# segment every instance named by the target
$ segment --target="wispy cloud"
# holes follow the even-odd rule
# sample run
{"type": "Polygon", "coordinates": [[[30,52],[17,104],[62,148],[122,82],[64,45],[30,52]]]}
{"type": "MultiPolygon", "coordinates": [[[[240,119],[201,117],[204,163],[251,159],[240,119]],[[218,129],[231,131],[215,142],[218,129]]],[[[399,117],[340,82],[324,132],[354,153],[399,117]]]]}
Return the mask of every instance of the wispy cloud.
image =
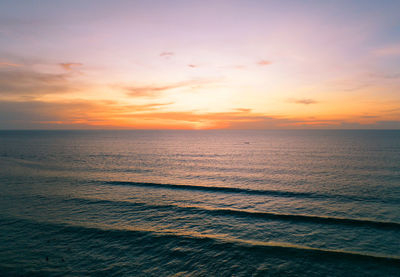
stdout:
{"type": "Polygon", "coordinates": [[[88,85],[77,79],[69,72],[59,73],[40,72],[24,67],[14,67],[12,68],[0,68],[0,97],[4,99],[4,97],[15,99],[23,97],[25,100],[27,96],[32,99],[46,95],[58,95],[61,93],[78,92],[84,90],[88,85]]]}
{"type": "Polygon", "coordinates": [[[48,128],[105,128],[118,128],[120,120],[139,112],[139,113],[156,111],[172,103],[152,103],[141,105],[122,105],[114,101],[104,100],[91,101],[85,100],[74,99],[67,101],[53,101],[49,102],[41,101],[0,101],[0,128],[12,129],[19,128],[35,129],[48,128]]]}
{"type": "Polygon", "coordinates": [[[252,111],[252,109],[246,108],[236,108],[235,110],[239,112],[248,113],[252,111]]]}
{"type": "Polygon", "coordinates": [[[322,120],[310,120],[298,118],[290,118],[282,116],[276,116],[257,113],[253,113],[248,109],[237,109],[237,110],[229,112],[204,113],[192,111],[182,112],[152,112],[138,113],[130,115],[126,115],[127,119],[131,118],[137,121],[156,122],[166,124],[164,127],[175,126],[174,128],[187,128],[191,129],[195,128],[210,129],[275,129],[282,128],[287,129],[300,128],[313,128],[338,126],[340,122],[336,121],[322,120]]]}
{"type": "Polygon", "coordinates": [[[195,80],[190,80],[163,85],[158,85],[136,86],[121,86],[125,91],[126,95],[133,97],[155,97],[166,91],[177,89],[184,89],[182,88],[189,89],[198,88],[216,82],[216,80],[206,79],[193,79],[195,80]]]}
{"type": "Polygon", "coordinates": [[[290,98],[292,99],[288,99],[287,102],[291,103],[307,105],[314,104],[320,103],[319,102],[313,99],[308,98],[296,99],[290,98]]]}
{"type": "Polygon", "coordinates": [[[75,67],[79,67],[83,65],[82,63],[78,63],[72,62],[74,63],[60,63],[59,65],[64,69],[68,71],[70,71],[74,69],[75,67]]]}
{"type": "MultiPolygon", "coordinates": [[[[114,101],[106,100],[89,101],[83,100],[55,101],[51,102],[37,101],[0,101],[0,128],[16,129],[14,128],[39,129],[47,128],[54,129],[77,128],[138,129],[219,129],[279,129],[328,128],[372,128],[377,129],[400,128],[400,121],[395,120],[375,121],[368,123],[362,123],[337,119],[295,118],[254,113],[248,108],[238,108],[232,111],[224,112],[214,112],[210,113],[193,111],[170,111],[163,109],[172,103],[150,103],[142,105],[125,105],[114,101]]],[[[372,116],[367,118],[374,120],[372,116]]]]}
{"type": "Polygon", "coordinates": [[[175,55],[175,53],[173,52],[167,51],[163,51],[165,52],[161,52],[159,56],[161,57],[168,58],[169,58],[175,55]]]}
{"type": "Polygon", "coordinates": [[[66,74],[56,74],[42,73],[33,71],[23,70],[2,70],[0,73],[0,95],[6,95],[15,96],[20,95],[31,96],[35,96],[47,94],[53,94],[70,91],[72,88],[72,84],[68,80],[66,74]]]}
{"type": "Polygon", "coordinates": [[[22,65],[13,63],[8,62],[0,62],[0,67],[19,67],[22,65]]]}
{"type": "Polygon", "coordinates": [[[271,61],[262,59],[263,60],[258,61],[257,64],[257,65],[262,66],[267,66],[271,64],[272,62],[271,61]]]}
{"type": "Polygon", "coordinates": [[[272,127],[289,125],[298,121],[288,119],[251,113],[250,109],[238,109],[232,112],[204,113],[192,111],[181,112],[173,111],[162,111],[162,108],[173,103],[152,103],[141,105],[125,105],[112,101],[105,101],[69,100],[71,101],[54,102],[32,101],[0,101],[0,124],[1,128],[25,128],[29,129],[56,128],[133,128],[160,129],[170,128],[179,129],[208,128],[234,128],[247,129],[252,128],[261,129],[267,126],[272,127]]]}
{"type": "Polygon", "coordinates": [[[179,88],[186,87],[191,84],[188,82],[180,82],[182,83],[178,83],[161,86],[139,86],[137,87],[133,86],[129,87],[125,87],[126,93],[128,96],[135,97],[154,97],[165,91],[179,88]]]}

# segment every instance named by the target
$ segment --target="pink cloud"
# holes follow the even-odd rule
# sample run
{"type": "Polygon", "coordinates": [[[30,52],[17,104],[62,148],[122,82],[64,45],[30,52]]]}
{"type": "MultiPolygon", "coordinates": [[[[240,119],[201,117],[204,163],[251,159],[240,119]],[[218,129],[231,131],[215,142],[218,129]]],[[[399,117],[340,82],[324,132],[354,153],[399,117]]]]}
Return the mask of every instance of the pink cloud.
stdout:
{"type": "Polygon", "coordinates": [[[175,53],[173,52],[167,51],[162,52],[160,53],[160,57],[169,58],[175,55],[175,53]]]}
{"type": "Polygon", "coordinates": [[[271,64],[273,62],[266,60],[261,60],[256,63],[260,66],[266,66],[271,64]]]}

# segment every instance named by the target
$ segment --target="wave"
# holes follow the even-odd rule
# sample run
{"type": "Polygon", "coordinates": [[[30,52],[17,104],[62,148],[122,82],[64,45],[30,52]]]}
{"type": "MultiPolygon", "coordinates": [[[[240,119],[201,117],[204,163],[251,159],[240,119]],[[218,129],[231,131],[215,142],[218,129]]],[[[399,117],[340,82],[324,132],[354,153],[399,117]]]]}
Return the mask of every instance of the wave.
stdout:
{"type": "MultiPolygon", "coordinates": [[[[327,258],[327,259],[336,258],[342,260],[355,260],[376,262],[380,262],[400,267],[400,256],[379,255],[357,252],[340,250],[316,248],[300,245],[274,242],[268,242],[240,239],[217,235],[206,234],[173,230],[167,232],[151,229],[117,229],[112,226],[86,226],[61,223],[41,222],[29,219],[5,218],[0,218],[0,225],[6,225],[21,224],[26,230],[38,228],[44,232],[48,232],[48,229],[53,229],[53,231],[62,235],[68,233],[77,234],[82,240],[82,236],[88,236],[88,239],[104,239],[123,240],[125,245],[127,240],[132,239],[145,239],[147,244],[151,241],[174,246],[183,241],[189,241],[199,244],[203,249],[205,244],[211,249],[219,248],[224,251],[228,251],[232,248],[240,248],[244,250],[248,250],[253,254],[264,254],[281,256],[293,255],[302,259],[306,256],[320,259],[327,258]]],[[[191,247],[194,247],[193,243],[189,243],[191,247]]]]}
{"type": "Polygon", "coordinates": [[[338,217],[334,217],[299,214],[289,214],[243,210],[233,209],[212,209],[203,207],[193,206],[165,205],[151,205],[146,203],[142,203],[125,201],[117,201],[97,199],[96,200],[77,198],[65,199],[65,201],[74,201],[85,202],[88,204],[108,204],[133,207],[144,209],[170,210],[172,212],[189,212],[203,214],[208,214],[212,216],[233,216],[245,218],[256,218],[268,220],[276,220],[296,222],[300,222],[321,224],[342,225],[347,225],[359,227],[367,227],[385,229],[400,230],[400,223],[385,221],[378,221],[367,219],[358,219],[338,217]]]}
{"type": "Polygon", "coordinates": [[[391,229],[400,230],[400,223],[383,221],[377,221],[365,219],[356,219],[337,217],[330,217],[309,215],[299,214],[286,214],[263,212],[247,211],[228,209],[220,209],[216,210],[211,210],[209,211],[218,214],[223,214],[240,216],[260,218],[282,220],[295,221],[316,223],[325,224],[347,225],[358,226],[364,226],[369,227],[391,229]]]}
{"type": "Polygon", "coordinates": [[[301,198],[322,199],[348,200],[357,201],[370,201],[384,203],[394,203],[398,205],[399,199],[391,199],[385,198],[385,199],[369,197],[363,197],[346,195],[321,194],[309,192],[293,192],[289,191],[269,190],[256,190],[243,188],[227,187],[211,186],[189,185],[164,184],[158,183],[138,182],[116,181],[106,181],[101,183],[112,185],[120,185],[142,187],[156,188],[173,189],[182,190],[201,191],[208,192],[231,193],[235,193],[253,195],[261,195],[277,197],[288,197],[301,198]]]}

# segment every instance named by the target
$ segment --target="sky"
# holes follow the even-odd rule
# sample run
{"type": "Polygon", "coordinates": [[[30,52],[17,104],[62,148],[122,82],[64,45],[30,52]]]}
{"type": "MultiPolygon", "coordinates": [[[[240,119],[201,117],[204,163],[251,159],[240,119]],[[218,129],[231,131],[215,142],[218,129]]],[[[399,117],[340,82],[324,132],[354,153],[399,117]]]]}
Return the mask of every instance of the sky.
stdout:
{"type": "Polygon", "coordinates": [[[311,1],[201,0],[92,1],[88,0],[50,1],[41,0],[31,1],[0,0],[0,129],[400,129],[400,1],[350,1],[311,1]]]}

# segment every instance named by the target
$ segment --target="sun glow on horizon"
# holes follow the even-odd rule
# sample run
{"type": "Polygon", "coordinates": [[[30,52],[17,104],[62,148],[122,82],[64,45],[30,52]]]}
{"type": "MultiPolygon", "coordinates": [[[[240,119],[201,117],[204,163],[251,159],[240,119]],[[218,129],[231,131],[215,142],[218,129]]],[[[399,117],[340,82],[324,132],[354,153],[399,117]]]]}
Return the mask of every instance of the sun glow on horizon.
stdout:
{"type": "Polygon", "coordinates": [[[312,128],[400,128],[400,35],[397,31],[400,25],[397,13],[400,4],[394,0],[384,7],[372,1],[339,1],[330,5],[317,1],[255,2],[195,1],[154,1],[117,1],[112,4],[105,1],[74,1],[55,4],[45,0],[39,8],[33,0],[16,5],[12,0],[0,3],[0,129],[102,128],[165,129],[226,129],[312,128]]]}

